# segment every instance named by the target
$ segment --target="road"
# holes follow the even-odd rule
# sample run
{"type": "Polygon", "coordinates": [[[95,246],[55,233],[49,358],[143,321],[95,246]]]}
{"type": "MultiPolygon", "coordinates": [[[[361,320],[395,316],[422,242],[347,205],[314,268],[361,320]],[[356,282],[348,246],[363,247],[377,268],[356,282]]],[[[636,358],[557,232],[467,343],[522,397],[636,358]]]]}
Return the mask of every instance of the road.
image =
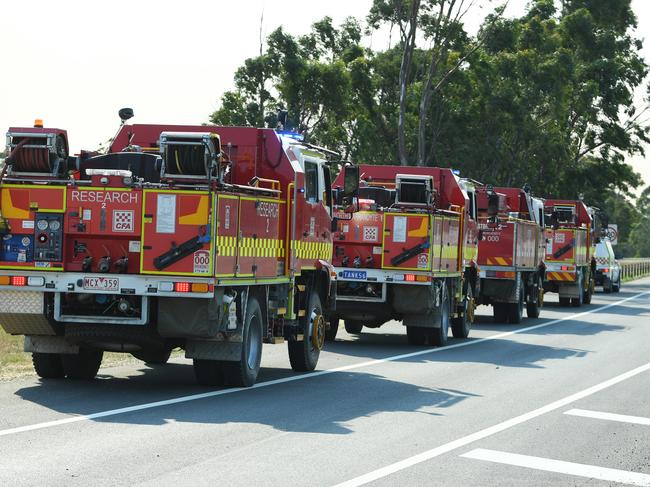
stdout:
{"type": "Polygon", "coordinates": [[[555,295],[549,295],[540,320],[524,320],[521,326],[495,325],[489,316],[490,308],[480,307],[478,321],[468,340],[450,340],[450,346],[441,349],[409,347],[400,324],[393,323],[355,337],[340,331],[340,338],[322,353],[317,373],[292,374],[284,346],[265,345],[260,382],[253,388],[211,390],[195,386],[191,364],[182,358],[155,369],[142,365],[102,368],[98,379],[87,383],[67,381],[43,382],[31,377],[0,384],[0,485],[100,486],[105,485],[281,486],[388,485],[611,485],[617,482],[650,486],[650,279],[624,285],[620,294],[597,294],[591,305],[580,308],[559,308],[555,295]]]}

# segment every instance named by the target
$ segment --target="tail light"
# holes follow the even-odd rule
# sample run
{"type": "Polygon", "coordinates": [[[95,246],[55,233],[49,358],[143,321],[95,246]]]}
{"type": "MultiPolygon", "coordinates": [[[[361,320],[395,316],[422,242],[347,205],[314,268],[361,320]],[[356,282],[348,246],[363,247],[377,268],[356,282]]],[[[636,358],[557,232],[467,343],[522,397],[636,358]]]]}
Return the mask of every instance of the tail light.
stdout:
{"type": "Polygon", "coordinates": [[[177,292],[185,293],[190,292],[191,288],[190,283],[188,282],[175,282],[174,285],[174,291],[177,292]]]}
{"type": "Polygon", "coordinates": [[[26,286],[27,284],[27,277],[25,276],[12,276],[11,279],[11,285],[16,286],[26,286]]]}

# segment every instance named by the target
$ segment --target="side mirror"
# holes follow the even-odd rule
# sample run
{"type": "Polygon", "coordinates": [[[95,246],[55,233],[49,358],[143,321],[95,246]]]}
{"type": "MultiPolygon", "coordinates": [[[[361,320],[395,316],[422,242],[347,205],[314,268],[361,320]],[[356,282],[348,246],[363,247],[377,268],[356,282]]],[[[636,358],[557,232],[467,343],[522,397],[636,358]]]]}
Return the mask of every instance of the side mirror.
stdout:
{"type": "Polygon", "coordinates": [[[494,193],[488,193],[488,214],[489,218],[493,219],[497,217],[499,210],[499,198],[498,194],[494,193]]]}
{"type": "Polygon", "coordinates": [[[350,199],[357,195],[359,187],[359,167],[352,164],[348,163],[343,166],[344,174],[344,178],[343,197],[350,199]]]}

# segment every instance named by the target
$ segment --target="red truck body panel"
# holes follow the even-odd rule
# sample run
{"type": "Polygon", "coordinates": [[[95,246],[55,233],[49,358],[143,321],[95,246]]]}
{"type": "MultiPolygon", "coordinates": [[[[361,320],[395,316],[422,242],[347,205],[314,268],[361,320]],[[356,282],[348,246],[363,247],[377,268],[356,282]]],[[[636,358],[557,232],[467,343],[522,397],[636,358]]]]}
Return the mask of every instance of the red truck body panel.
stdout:
{"type": "MultiPolygon", "coordinates": [[[[224,180],[232,188],[217,193],[182,187],[171,189],[124,187],[117,178],[108,185],[96,183],[93,179],[45,185],[23,184],[3,184],[0,190],[0,208],[16,237],[39,238],[34,226],[36,212],[64,214],[64,248],[62,261],[37,262],[29,258],[0,261],[0,269],[18,268],[48,270],[81,271],[85,257],[93,256],[93,266],[84,270],[95,273],[98,257],[109,256],[112,262],[128,257],[127,273],[182,275],[201,277],[246,277],[265,278],[281,276],[316,268],[331,260],[332,242],[329,211],[324,202],[313,203],[306,200],[304,174],[292,147],[283,148],[279,136],[271,129],[234,127],[135,124],[122,126],[109,149],[112,154],[133,145],[151,153],[158,153],[160,134],[164,132],[211,132],[219,135],[226,160],[232,162],[224,180]],[[211,219],[211,236],[188,258],[182,259],[161,270],[156,268],[154,260],[166,251],[207,231],[211,219]],[[260,187],[276,190],[276,196],[256,192],[249,182],[258,177],[260,187]]],[[[16,129],[48,133],[54,129],[16,129]]]]}

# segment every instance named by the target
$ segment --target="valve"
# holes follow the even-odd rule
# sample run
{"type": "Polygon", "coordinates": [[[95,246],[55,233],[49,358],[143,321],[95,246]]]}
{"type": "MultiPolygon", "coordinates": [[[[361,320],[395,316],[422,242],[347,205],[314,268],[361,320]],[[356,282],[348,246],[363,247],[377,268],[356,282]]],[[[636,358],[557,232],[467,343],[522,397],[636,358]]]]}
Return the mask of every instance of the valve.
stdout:
{"type": "Polygon", "coordinates": [[[104,256],[99,260],[98,265],[98,271],[101,273],[106,273],[110,271],[111,265],[111,257],[109,256],[104,256]]]}

